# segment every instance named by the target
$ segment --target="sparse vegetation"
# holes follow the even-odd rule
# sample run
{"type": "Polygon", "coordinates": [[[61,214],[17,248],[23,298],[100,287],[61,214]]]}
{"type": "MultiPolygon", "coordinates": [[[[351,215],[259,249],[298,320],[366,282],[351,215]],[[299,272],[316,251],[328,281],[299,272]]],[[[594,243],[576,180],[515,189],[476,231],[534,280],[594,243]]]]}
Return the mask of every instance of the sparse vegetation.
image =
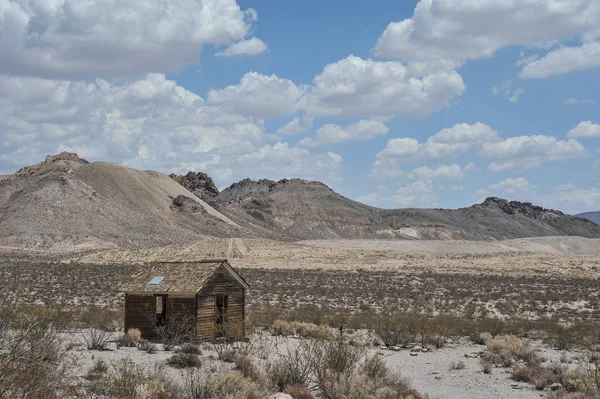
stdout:
{"type": "Polygon", "coordinates": [[[167,361],[167,364],[175,368],[199,368],[202,364],[201,360],[197,354],[189,353],[177,352],[170,357],[167,361]]]}
{"type": "Polygon", "coordinates": [[[0,291],[0,398],[25,398],[29,397],[60,398],[70,391],[68,373],[71,364],[65,353],[60,337],[63,328],[59,311],[40,311],[35,314],[24,315],[15,303],[9,300],[4,292],[0,291]]]}

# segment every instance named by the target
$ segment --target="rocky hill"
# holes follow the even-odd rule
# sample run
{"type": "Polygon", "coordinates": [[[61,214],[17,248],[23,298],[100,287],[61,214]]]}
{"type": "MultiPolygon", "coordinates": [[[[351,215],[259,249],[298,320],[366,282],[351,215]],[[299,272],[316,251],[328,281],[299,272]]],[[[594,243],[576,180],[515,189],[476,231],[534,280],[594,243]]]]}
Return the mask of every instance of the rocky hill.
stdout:
{"type": "Polygon", "coordinates": [[[422,239],[445,239],[487,240],[539,236],[566,236],[600,237],[600,226],[588,220],[526,203],[489,198],[481,204],[455,210],[433,209],[406,209],[388,210],[371,207],[343,197],[322,183],[297,179],[286,179],[278,181],[244,179],[220,192],[207,174],[193,172],[180,176],[131,169],[115,164],[100,162],[91,163],[71,153],[48,156],[43,163],[23,168],[12,175],[0,176],[0,246],[71,250],[125,247],[145,247],[195,241],[208,237],[266,237],[284,240],[355,238],[372,239],[376,238],[413,240],[422,239]]]}
{"type": "Polygon", "coordinates": [[[600,227],[587,220],[564,214],[560,211],[547,209],[527,203],[506,200],[492,197],[479,204],[455,210],[435,209],[404,209],[390,210],[375,208],[353,201],[338,194],[322,183],[296,179],[275,181],[265,180],[254,181],[246,179],[229,187],[221,192],[218,198],[222,202],[221,211],[240,224],[262,230],[275,231],[282,235],[295,239],[341,238],[451,239],[484,240],[538,236],[573,235],[588,237],[600,237],[600,227]]]}
{"type": "Polygon", "coordinates": [[[24,168],[0,180],[0,246],[83,249],[90,248],[133,247],[160,245],[196,240],[209,236],[245,235],[244,231],[232,221],[214,209],[166,175],[149,171],[140,171],[109,163],[90,163],[71,153],[63,153],[56,156],[50,156],[42,163],[24,168]]]}
{"type": "Polygon", "coordinates": [[[600,224],[600,211],[596,211],[594,212],[588,212],[582,213],[575,215],[578,217],[587,219],[598,224],[600,224]]]}

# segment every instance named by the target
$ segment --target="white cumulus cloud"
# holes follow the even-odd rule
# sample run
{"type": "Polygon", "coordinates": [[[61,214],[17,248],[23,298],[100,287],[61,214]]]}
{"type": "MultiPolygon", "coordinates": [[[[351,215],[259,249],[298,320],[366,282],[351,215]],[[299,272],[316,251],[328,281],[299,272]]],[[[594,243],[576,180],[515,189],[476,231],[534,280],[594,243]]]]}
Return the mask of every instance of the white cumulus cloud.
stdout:
{"type": "Polygon", "coordinates": [[[580,122],[577,126],[568,132],[567,137],[570,138],[600,138],[600,125],[592,123],[589,119],[588,121],[584,121],[580,122]]]}
{"type": "Polygon", "coordinates": [[[197,63],[204,45],[225,45],[244,39],[251,30],[256,19],[256,13],[253,9],[241,10],[235,0],[187,0],[169,1],[147,0],[118,0],[73,1],[67,0],[43,1],[20,1],[0,0],[0,72],[13,75],[63,79],[75,79],[87,77],[110,77],[177,70],[197,63]]]}
{"type": "Polygon", "coordinates": [[[571,105],[590,104],[594,104],[594,100],[585,98],[578,99],[574,98],[570,98],[566,100],[565,100],[560,104],[565,105],[571,105]]]}
{"type": "Polygon", "coordinates": [[[596,68],[600,67],[600,41],[585,43],[578,47],[568,46],[556,49],[550,52],[541,58],[526,65],[521,72],[519,76],[522,78],[531,79],[544,78],[552,76],[559,75],[590,68],[596,68]]]}
{"type": "Polygon", "coordinates": [[[374,50],[376,54],[383,57],[407,60],[461,59],[477,59],[491,56],[502,47],[518,45],[543,47],[557,40],[569,40],[583,35],[600,25],[600,5],[597,0],[511,0],[507,1],[487,0],[472,1],[468,0],[420,0],[416,6],[412,18],[390,23],[380,37],[374,50]]]}
{"type": "Polygon", "coordinates": [[[299,146],[314,147],[324,145],[340,143],[353,140],[361,140],[368,139],[387,134],[389,129],[383,122],[375,120],[361,120],[357,123],[344,126],[333,124],[328,124],[324,125],[317,130],[315,137],[306,137],[299,142],[299,146]]]}
{"type": "Polygon", "coordinates": [[[430,168],[426,166],[420,167],[412,170],[406,174],[406,177],[413,180],[463,180],[471,172],[475,169],[475,165],[472,162],[462,167],[458,164],[446,165],[441,165],[435,168],[430,168]]]}
{"type": "Polygon", "coordinates": [[[302,86],[298,86],[289,79],[280,78],[275,75],[268,76],[253,72],[248,72],[241,79],[239,84],[228,86],[222,89],[212,89],[208,92],[207,103],[225,108],[233,112],[248,116],[266,118],[273,118],[282,117],[296,112],[298,102],[306,89],[302,86]]]}
{"type": "Polygon", "coordinates": [[[329,181],[337,179],[343,158],[334,152],[316,153],[283,142],[269,143],[261,119],[252,118],[206,102],[200,96],[183,88],[161,74],[150,74],[137,80],[115,83],[100,79],[93,82],[52,80],[0,76],[0,146],[3,150],[0,156],[0,170],[12,170],[41,161],[47,155],[65,150],[78,152],[82,157],[122,163],[133,167],[179,173],[192,169],[209,173],[221,184],[246,177],[261,178],[306,177],[329,181]]]}
{"type": "Polygon", "coordinates": [[[431,181],[423,181],[421,180],[416,182],[399,186],[392,198],[396,204],[402,207],[412,206],[415,207],[432,207],[437,205],[438,198],[435,187],[431,181]]]}
{"type": "Polygon", "coordinates": [[[229,46],[224,50],[216,53],[215,55],[220,56],[224,56],[226,57],[240,55],[256,55],[268,51],[268,46],[261,40],[253,36],[252,38],[234,43],[229,46]]]}
{"type": "Polygon", "coordinates": [[[423,75],[413,74],[401,62],[383,62],[352,56],[328,65],[314,79],[313,85],[302,100],[302,106],[310,116],[332,116],[374,118],[388,118],[403,116],[423,117],[450,105],[453,100],[464,92],[465,86],[461,76],[453,70],[427,73],[423,75]]]}
{"type": "Polygon", "coordinates": [[[277,130],[278,135],[286,136],[290,136],[309,131],[312,127],[314,120],[313,118],[305,115],[301,121],[300,117],[296,117],[277,130]]]}
{"type": "Polygon", "coordinates": [[[520,136],[508,138],[500,142],[483,144],[480,152],[482,156],[495,160],[487,169],[495,171],[537,167],[544,161],[561,161],[586,158],[587,153],[583,145],[575,139],[559,140],[552,136],[538,135],[531,136],[520,136]]]}

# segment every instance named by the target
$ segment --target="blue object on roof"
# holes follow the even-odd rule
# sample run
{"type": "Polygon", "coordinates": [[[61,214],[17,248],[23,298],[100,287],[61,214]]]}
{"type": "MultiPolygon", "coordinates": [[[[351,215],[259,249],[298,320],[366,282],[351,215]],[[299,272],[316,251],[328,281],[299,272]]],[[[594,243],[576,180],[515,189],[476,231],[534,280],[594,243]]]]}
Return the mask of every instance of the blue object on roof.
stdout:
{"type": "Polygon", "coordinates": [[[156,276],[152,278],[149,283],[151,285],[159,285],[164,279],[164,277],[162,276],[156,276]]]}

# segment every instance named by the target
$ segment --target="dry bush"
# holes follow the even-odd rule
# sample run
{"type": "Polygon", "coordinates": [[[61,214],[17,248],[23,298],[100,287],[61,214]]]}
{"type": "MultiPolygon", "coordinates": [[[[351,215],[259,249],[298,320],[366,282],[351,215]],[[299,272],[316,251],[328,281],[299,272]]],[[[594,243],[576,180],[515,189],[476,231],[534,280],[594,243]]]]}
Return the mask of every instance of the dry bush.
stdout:
{"type": "Polygon", "coordinates": [[[574,370],[568,370],[566,378],[566,387],[571,391],[593,394],[600,396],[600,348],[597,347],[583,351],[581,362],[578,368],[574,370]]]}
{"type": "Polygon", "coordinates": [[[137,346],[138,350],[145,352],[149,354],[153,354],[157,352],[158,348],[157,346],[144,339],[140,339],[137,346]]]}
{"type": "Polygon", "coordinates": [[[141,339],[141,331],[136,328],[130,328],[125,335],[124,333],[116,340],[117,348],[124,347],[136,347],[141,339]]]}
{"type": "Polygon", "coordinates": [[[108,331],[115,331],[122,326],[123,316],[122,311],[118,311],[94,305],[90,305],[82,310],[78,317],[79,322],[83,328],[93,328],[108,331]]]}
{"type": "Polygon", "coordinates": [[[184,397],[191,399],[262,399],[267,393],[264,387],[257,383],[244,377],[238,370],[233,371],[219,372],[207,375],[198,370],[190,370],[184,376],[184,397]]]}
{"type": "Polygon", "coordinates": [[[182,346],[175,351],[190,354],[194,354],[198,355],[202,354],[200,349],[197,345],[190,343],[184,343],[182,346]]]}
{"type": "Polygon", "coordinates": [[[539,360],[529,342],[523,340],[513,335],[508,335],[496,337],[490,339],[488,335],[484,335],[484,339],[487,347],[481,357],[485,361],[493,364],[499,366],[507,367],[512,365],[516,361],[521,360],[529,364],[538,363],[539,360]]]}
{"type": "Polygon", "coordinates": [[[175,368],[199,368],[202,364],[201,360],[197,354],[178,352],[167,359],[167,364],[175,368]]]}
{"type": "Polygon", "coordinates": [[[109,397],[115,399],[179,399],[182,395],[182,388],[173,382],[171,378],[167,376],[162,365],[157,365],[152,371],[146,371],[143,367],[132,362],[131,359],[123,359],[114,363],[111,368],[109,373],[101,375],[100,379],[93,379],[87,386],[87,395],[93,398],[104,397],[109,397]]]}
{"type": "Polygon", "coordinates": [[[466,366],[464,362],[463,361],[459,361],[457,362],[452,362],[450,366],[450,370],[461,370],[466,368],[466,366]]]}
{"type": "Polygon", "coordinates": [[[178,346],[182,345],[183,343],[195,340],[194,331],[194,317],[190,316],[184,316],[176,314],[174,316],[170,316],[166,325],[159,326],[155,324],[156,315],[150,311],[147,316],[148,321],[155,325],[154,329],[158,336],[160,341],[167,352],[178,346]]]}
{"type": "Polygon", "coordinates": [[[372,381],[376,382],[386,378],[391,374],[384,360],[377,354],[366,359],[363,365],[362,364],[361,372],[365,375],[372,381]]]}
{"type": "Polygon", "coordinates": [[[291,341],[284,342],[285,348],[278,351],[278,360],[272,364],[268,371],[268,377],[276,388],[281,392],[286,386],[295,385],[309,385],[310,380],[317,355],[317,348],[314,340],[302,339],[295,345],[291,341]]]}
{"type": "Polygon", "coordinates": [[[287,385],[283,391],[286,394],[290,395],[294,399],[315,399],[314,395],[308,387],[304,385],[287,385]]]}
{"type": "Polygon", "coordinates": [[[111,337],[111,332],[105,330],[94,328],[87,328],[89,329],[82,330],[78,338],[83,345],[89,350],[105,350],[106,345],[109,341],[111,337]]]}
{"type": "Polygon", "coordinates": [[[312,323],[290,322],[283,320],[276,320],[271,327],[271,334],[278,336],[299,336],[303,338],[309,338],[325,340],[333,338],[332,330],[328,326],[318,325],[312,323]]]}
{"type": "Polygon", "coordinates": [[[383,380],[375,383],[365,375],[361,373],[355,373],[345,376],[337,376],[333,373],[327,372],[324,375],[323,385],[324,390],[322,391],[321,398],[328,399],[388,399],[392,398],[397,399],[424,399],[424,397],[412,388],[409,380],[395,374],[390,374],[383,380]]]}
{"type": "Polygon", "coordinates": [[[244,377],[254,381],[261,384],[261,385],[265,385],[265,377],[256,366],[252,361],[251,357],[247,355],[240,353],[236,353],[234,357],[234,363],[237,369],[244,377]]]}
{"type": "Polygon", "coordinates": [[[0,397],[13,398],[62,398],[69,389],[67,385],[69,381],[68,376],[72,362],[66,357],[64,348],[60,339],[62,328],[60,312],[49,312],[41,311],[36,314],[25,315],[21,313],[19,307],[8,301],[4,293],[0,291],[0,397]]]}
{"type": "Polygon", "coordinates": [[[144,385],[145,381],[144,369],[140,366],[135,364],[129,359],[123,359],[113,364],[110,374],[107,378],[105,386],[107,387],[109,394],[113,397],[121,399],[137,399],[142,397],[142,386],[144,385]]]}
{"type": "Polygon", "coordinates": [[[494,363],[491,362],[483,358],[480,358],[479,363],[480,363],[480,367],[483,373],[486,374],[491,374],[494,366],[494,363]]]}

